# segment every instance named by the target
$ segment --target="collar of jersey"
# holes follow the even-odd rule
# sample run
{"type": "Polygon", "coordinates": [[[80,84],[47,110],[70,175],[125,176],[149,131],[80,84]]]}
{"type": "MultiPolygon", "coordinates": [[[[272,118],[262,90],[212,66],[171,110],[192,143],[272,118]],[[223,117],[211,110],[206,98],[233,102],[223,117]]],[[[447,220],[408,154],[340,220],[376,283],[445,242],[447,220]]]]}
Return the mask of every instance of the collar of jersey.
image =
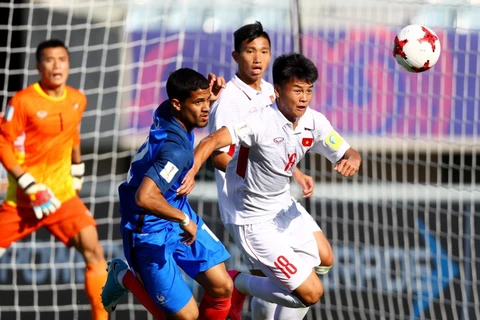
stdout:
{"type": "Polygon", "coordinates": [[[297,125],[295,129],[293,129],[293,123],[290,122],[281,112],[278,108],[278,107],[276,103],[277,102],[273,103],[271,107],[275,110],[277,117],[278,121],[282,126],[283,127],[289,124],[294,134],[298,134],[302,132],[303,130],[305,116],[308,111],[309,113],[309,108],[307,107],[306,113],[300,118],[297,125]]]}
{"type": "Polygon", "coordinates": [[[67,91],[66,86],[63,93],[62,96],[58,97],[54,97],[50,96],[43,91],[39,84],[39,82],[36,82],[33,86],[34,90],[43,97],[49,100],[54,101],[60,101],[65,99],[67,95],[67,91]]]}
{"type": "Polygon", "coordinates": [[[275,111],[278,123],[280,123],[282,127],[283,127],[289,124],[293,131],[292,123],[281,113],[276,103],[273,103],[271,106],[275,111]]]}
{"type": "MultiPolygon", "coordinates": [[[[170,120],[171,125],[178,128],[180,132],[185,133],[188,137],[193,131],[193,130],[189,132],[183,127],[179,120],[174,117],[171,113],[172,112],[168,112],[168,116],[170,120]]],[[[161,116],[158,113],[160,112],[159,108],[171,108],[171,103],[168,99],[163,102],[160,105],[155,112],[154,116],[159,118],[160,120],[161,116]]]]}
{"type": "MultiPolygon", "coordinates": [[[[253,97],[259,93],[260,92],[256,90],[251,87],[245,83],[235,74],[235,75],[232,79],[232,81],[239,89],[243,91],[243,93],[250,99],[248,100],[252,100],[253,97]]],[[[263,78],[260,85],[262,91],[263,90],[264,82],[263,78]]]]}
{"type": "Polygon", "coordinates": [[[311,119],[307,115],[310,111],[309,107],[308,106],[304,114],[298,121],[297,127],[294,129],[295,133],[300,133],[305,130],[312,130],[315,128],[311,128],[309,127],[313,127],[313,123],[307,124],[308,121],[307,119],[311,119]],[[307,125],[309,126],[307,128],[306,124],[307,125]]]}

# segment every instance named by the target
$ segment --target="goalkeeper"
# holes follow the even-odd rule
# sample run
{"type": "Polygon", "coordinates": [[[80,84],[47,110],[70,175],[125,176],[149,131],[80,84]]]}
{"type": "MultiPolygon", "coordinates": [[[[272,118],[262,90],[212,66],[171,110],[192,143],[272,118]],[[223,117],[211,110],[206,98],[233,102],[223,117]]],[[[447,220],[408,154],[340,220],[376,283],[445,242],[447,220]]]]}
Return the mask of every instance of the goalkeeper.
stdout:
{"type": "Polygon", "coordinates": [[[39,44],[36,51],[37,69],[40,75],[40,80],[15,94],[10,101],[0,125],[0,161],[8,172],[9,183],[5,198],[0,208],[0,229],[2,233],[0,240],[0,258],[10,245],[42,227],[46,227],[55,237],[69,247],[73,246],[81,253],[86,262],[85,279],[85,290],[92,307],[92,320],[107,319],[108,316],[101,303],[100,294],[107,275],[105,268],[106,264],[103,249],[99,243],[95,220],[77,194],[83,183],[84,165],[81,160],[79,127],[83,112],[86,107],[86,98],[83,93],[66,85],[70,67],[68,49],[60,40],[48,40],[39,44]],[[24,136],[23,142],[19,146],[17,138],[24,136]]]}

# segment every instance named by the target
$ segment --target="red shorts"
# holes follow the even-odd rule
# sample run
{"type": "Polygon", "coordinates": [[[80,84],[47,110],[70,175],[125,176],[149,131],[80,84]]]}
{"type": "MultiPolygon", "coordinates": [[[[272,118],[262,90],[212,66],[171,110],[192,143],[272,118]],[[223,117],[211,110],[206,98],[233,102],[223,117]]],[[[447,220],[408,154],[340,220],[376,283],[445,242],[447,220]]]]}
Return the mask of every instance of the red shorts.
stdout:
{"type": "Polygon", "coordinates": [[[96,222],[88,209],[77,195],[75,197],[63,203],[57,211],[40,220],[37,219],[32,208],[24,207],[14,207],[4,202],[0,208],[0,228],[1,232],[0,243],[0,248],[7,248],[13,243],[27,236],[42,227],[46,227],[55,237],[69,247],[71,246],[70,240],[84,228],[90,226],[96,226],[96,222]]]}

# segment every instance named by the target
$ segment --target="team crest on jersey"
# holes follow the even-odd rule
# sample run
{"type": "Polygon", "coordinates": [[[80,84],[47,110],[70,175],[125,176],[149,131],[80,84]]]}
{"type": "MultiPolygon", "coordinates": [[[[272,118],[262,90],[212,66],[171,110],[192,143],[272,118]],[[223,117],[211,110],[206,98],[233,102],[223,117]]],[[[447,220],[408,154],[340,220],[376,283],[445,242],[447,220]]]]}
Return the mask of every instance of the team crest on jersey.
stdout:
{"type": "Polygon", "coordinates": [[[73,109],[76,110],[79,108],[79,103],[75,103],[74,105],[73,103],[73,109]]]}
{"type": "Polygon", "coordinates": [[[170,183],[175,175],[178,171],[178,169],[173,163],[169,162],[167,162],[167,163],[163,169],[160,173],[160,176],[165,179],[168,183],[170,183]]]}
{"type": "Polygon", "coordinates": [[[44,110],[41,110],[36,113],[37,117],[42,119],[46,117],[48,114],[48,112],[44,110]]]}
{"type": "Polygon", "coordinates": [[[329,134],[326,139],[326,143],[331,146],[334,150],[338,150],[341,145],[342,145],[343,141],[341,137],[333,130],[329,133],[329,134]]]}
{"type": "Polygon", "coordinates": [[[307,147],[308,147],[312,146],[313,142],[313,138],[303,138],[302,141],[302,146],[307,147]]]}
{"type": "Polygon", "coordinates": [[[157,294],[156,293],[156,297],[159,302],[162,306],[165,306],[166,305],[166,301],[165,296],[157,294]]]}
{"type": "Polygon", "coordinates": [[[275,100],[275,97],[272,95],[270,95],[270,99],[273,104],[275,100]]]}

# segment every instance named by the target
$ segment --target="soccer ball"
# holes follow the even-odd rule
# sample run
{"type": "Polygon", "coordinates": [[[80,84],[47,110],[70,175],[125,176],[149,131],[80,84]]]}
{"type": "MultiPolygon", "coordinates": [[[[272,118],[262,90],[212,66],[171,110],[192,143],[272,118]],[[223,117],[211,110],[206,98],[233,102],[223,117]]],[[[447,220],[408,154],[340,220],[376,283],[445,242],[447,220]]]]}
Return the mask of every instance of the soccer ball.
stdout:
{"type": "Polygon", "coordinates": [[[397,62],[408,71],[417,73],[426,71],[432,67],[439,59],[441,48],[438,36],[428,27],[421,25],[408,25],[401,30],[396,36],[393,45],[393,55],[397,62]]]}

